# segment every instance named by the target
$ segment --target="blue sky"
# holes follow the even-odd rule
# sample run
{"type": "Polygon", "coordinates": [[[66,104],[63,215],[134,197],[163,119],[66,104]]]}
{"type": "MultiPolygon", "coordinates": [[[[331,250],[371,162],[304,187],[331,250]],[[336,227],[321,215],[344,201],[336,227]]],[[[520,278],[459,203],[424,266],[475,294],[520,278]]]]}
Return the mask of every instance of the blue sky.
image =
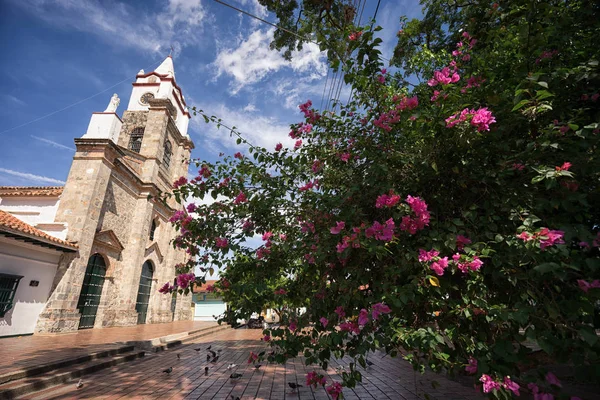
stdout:
{"type": "MultiPolygon", "coordinates": [[[[0,3],[0,42],[2,85],[0,92],[0,185],[61,185],[66,179],[75,147],[72,140],[85,134],[92,112],[104,110],[112,94],[117,93],[121,99],[119,114],[126,108],[135,76],[140,69],[151,71],[166,57],[173,45],[176,80],[190,105],[195,105],[237,127],[254,143],[271,148],[276,142],[286,142],[289,124],[301,120],[296,106],[309,98],[319,107],[328,73],[324,57],[314,45],[308,45],[289,63],[268,48],[272,32],[271,27],[210,0],[123,1],[70,0],[5,0],[0,3]]],[[[227,133],[193,119],[188,133],[197,146],[192,156],[214,161],[219,152],[240,151],[227,133]]],[[[401,15],[420,16],[420,7],[417,0],[381,0],[377,23],[385,28],[382,32],[384,56],[390,57],[401,15]]],[[[231,4],[269,20],[276,21],[254,0],[228,0],[231,4]]],[[[377,0],[367,0],[362,22],[373,16],[377,0]]]]}

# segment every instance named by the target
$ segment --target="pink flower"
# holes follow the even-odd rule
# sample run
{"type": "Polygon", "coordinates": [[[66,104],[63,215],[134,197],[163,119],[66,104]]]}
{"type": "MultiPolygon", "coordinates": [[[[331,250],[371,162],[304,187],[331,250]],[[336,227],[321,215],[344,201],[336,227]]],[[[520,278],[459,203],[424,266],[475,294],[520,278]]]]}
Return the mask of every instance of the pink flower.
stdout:
{"type": "Polygon", "coordinates": [[[439,255],[439,252],[434,249],[430,250],[431,251],[426,251],[423,249],[419,249],[419,256],[418,260],[421,262],[426,262],[431,260],[439,255]]]}
{"type": "Polygon", "coordinates": [[[207,285],[205,290],[209,293],[217,292],[216,291],[216,289],[214,285],[208,284],[210,285],[207,285]]]}
{"type": "Polygon", "coordinates": [[[331,228],[330,230],[331,234],[339,234],[345,227],[345,222],[343,221],[338,221],[336,224],[336,226],[331,228]]]}
{"type": "Polygon", "coordinates": [[[246,196],[241,190],[234,200],[234,204],[239,204],[247,202],[247,200],[246,196]]]}
{"type": "Polygon", "coordinates": [[[263,241],[267,241],[270,240],[273,235],[273,233],[269,231],[270,232],[267,232],[262,235],[262,239],[263,241]]]}
{"type": "Polygon", "coordinates": [[[557,166],[555,167],[556,171],[568,171],[572,165],[570,162],[564,162],[561,166],[557,166]]]}
{"type": "Polygon", "coordinates": [[[287,291],[285,289],[281,288],[274,291],[275,296],[276,295],[283,295],[287,294],[287,291]]]}
{"type": "Polygon", "coordinates": [[[296,141],[294,147],[295,150],[299,149],[302,145],[302,140],[300,139],[296,141]]]}
{"type": "Polygon", "coordinates": [[[346,322],[344,323],[340,323],[339,327],[341,331],[354,332],[352,333],[358,334],[360,333],[360,329],[358,323],[346,322]]]}
{"type": "Polygon", "coordinates": [[[186,208],[189,213],[193,213],[197,208],[197,206],[193,203],[189,203],[191,204],[188,204],[186,208]]]}
{"type": "Polygon", "coordinates": [[[371,313],[373,320],[378,320],[380,315],[383,314],[387,314],[391,312],[391,311],[390,307],[382,303],[377,303],[373,305],[372,304],[371,313]]]}
{"type": "Polygon", "coordinates": [[[297,325],[295,321],[291,321],[289,324],[289,328],[292,332],[296,331],[297,327],[297,325]]]}
{"type": "Polygon", "coordinates": [[[582,290],[587,293],[589,289],[594,288],[600,288],[600,280],[595,280],[591,283],[586,282],[588,281],[581,280],[577,280],[578,284],[581,289],[582,290]]]}
{"type": "Polygon", "coordinates": [[[516,396],[520,396],[520,392],[519,391],[520,387],[518,384],[511,380],[509,376],[505,376],[503,381],[503,385],[502,386],[506,389],[512,391],[516,396]]]}
{"type": "Polygon", "coordinates": [[[168,282],[164,284],[158,291],[163,294],[170,293],[176,288],[169,283],[171,282],[168,282]]]}
{"type": "Polygon", "coordinates": [[[430,266],[430,267],[438,276],[442,276],[444,274],[444,270],[447,268],[448,264],[448,257],[443,257],[445,258],[441,258],[438,260],[433,262],[430,266]]]}
{"type": "Polygon", "coordinates": [[[321,317],[320,320],[319,320],[324,328],[328,325],[328,321],[327,318],[323,317],[321,317]]]}
{"type": "Polygon", "coordinates": [[[355,41],[359,39],[362,35],[362,31],[358,31],[351,33],[348,38],[351,41],[355,41]]]}
{"type": "Polygon", "coordinates": [[[251,351],[247,362],[249,364],[254,362],[258,360],[258,354],[255,353],[251,351]]]}
{"type": "Polygon", "coordinates": [[[367,310],[365,309],[361,309],[359,313],[358,319],[358,323],[361,327],[362,326],[366,325],[369,321],[369,314],[367,310]]]}
{"type": "Polygon", "coordinates": [[[483,264],[483,262],[476,256],[474,256],[472,261],[468,264],[470,270],[473,271],[478,271],[481,267],[483,264]]]}
{"type": "Polygon", "coordinates": [[[376,208],[382,208],[386,207],[390,208],[395,206],[401,199],[401,197],[402,196],[393,194],[394,193],[390,191],[389,195],[385,194],[378,196],[378,197],[376,201],[376,208]]]}
{"type": "Polygon", "coordinates": [[[330,386],[326,388],[327,393],[331,396],[333,400],[337,400],[339,396],[342,392],[342,386],[339,382],[335,382],[330,385],[330,386]]]}
{"type": "Polygon", "coordinates": [[[243,159],[243,154],[242,156],[241,152],[238,152],[234,154],[234,158],[241,159],[243,159]]]}
{"type": "Polygon", "coordinates": [[[465,246],[473,242],[468,238],[462,235],[457,235],[456,240],[456,245],[459,250],[463,250],[465,246]]]}
{"type": "Polygon", "coordinates": [[[228,245],[228,239],[226,238],[217,238],[215,241],[215,243],[216,247],[221,248],[226,248],[228,245]]]}
{"type": "Polygon", "coordinates": [[[312,168],[313,173],[317,173],[322,169],[323,165],[323,163],[319,160],[315,160],[312,165],[311,170],[312,168]]]}
{"type": "Polygon", "coordinates": [[[555,244],[563,244],[565,243],[563,239],[564,233],[563,231],[555,230],[549,230],[546,228],[542,228],[538,235],[543,237],[547,237],[547,239],[540,239],[540,247],[542,250],[546,248],[555,244]]]}
{"type": "Polygon", "coordinates": [[[534,239],[533,235],[532,235],[525,231],[523,231],[519,235],[515,236],[520,239],[525,241],[529,241],[534,239]]]}
{"type": "Polygon", "coordinates": [[[183,176],[174,181],[172,185],[174,189],[175,189],[187,183],[188,182],[186,177],[183,176]]]}
{"type": "Polygon", "coordinates": [[[283,146],[282,143],[277,143],[275,147],[275,151],[277,151],[277,152],[281,150],[283,146]]]}
{"type": "Polygon", "coordinates": [[[263,335],[262,341],[267,342],[269,342],[271,340],[271,336],[269,335],[265,335],[264,337],[263,335]]]}
{"type": "Polygon", "coordinates": [[[550,384],[558,387],[562,387],[562,385],[557,377],[552,372],[548,372],[545,377],[546,381],[550,384]]]}
{"type": "Polygon", "coordinates": [[[515,170],[522,171],[525,167],[526,166],[520,163],[513,163],[512,167],[514,171],[515,170]]]}
{"type": "Polygon", "coordinates": [[[480,108],[474,112],[473,117],[471,120],[471,125],[476,126],[479,132],[486,131],[490,131],[489,125],[496,122],[495,118],[490,111],[486,108],[480,108]]]}
{"type": "Polygon", "coordinates": [[[484,393],[488,393],[491,391],[496,389],[496,390],[500,388],[500,384],[499,383],[494,381],[489,375],[483,374],[479,380],[483,383],[483,389],[484,393]]]}
{"type": "Polygon", "coordinates": [[[314,386],[315,388],[319,385],[323,385],[323,387],[326,383],[326,379],[323,375],[318,374],[314,371],[310,372],[306,375],[306,385],[309,386],[314,386]]]}
{"type": "Polygon", "coordinates": [[[477,372],[478,364],[476,359],[472,357],[470,357],[469,360],[469,364],[465,367],[465,371],[466,371],[471,374],[475,374],[477,372]]]}
{"type": "Polygon", "coordinates": [[[188,273],[186,274],[180,274],[177,278],[177,286],[182,289],[189,287],[189,284],[196,278],[194,273],[188,273]]]}
{"type": "Polygon", "coordinates": [[[343,154],[339,154],[340,159],[345,162],[349,162],[347,161],[349,160],[351,155],[349,154],[351,153],[341,153],[343,154]]]}
{"type": "Polygon", "coordinates": [[[335,312],[338,316],[340,319],[345,317],[345,312],[342,306],[338,306],[337,308],[336,306],[335,312]]]}

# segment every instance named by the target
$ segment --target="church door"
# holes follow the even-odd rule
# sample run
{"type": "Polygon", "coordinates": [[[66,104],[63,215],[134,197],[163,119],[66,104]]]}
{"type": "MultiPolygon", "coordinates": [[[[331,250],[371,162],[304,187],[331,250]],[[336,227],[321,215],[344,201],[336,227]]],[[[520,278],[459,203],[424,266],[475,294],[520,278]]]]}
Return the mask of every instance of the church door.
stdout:
{"type": "Polygon", "coordinates": [[[152,265],[150,261],[146,261],[143,265],[140,280],[136,304],[136,310],[138,313],[138,317],[137,324],[145,324],[146,320],[148,307],[150,298],[153,274],[153,270],[152,265]]]}
{"type": "Polygon", "coordinates": [[[85,275],[77,307],[81,315],[79,325],[79,329],[84,329],[93,328],[96,316],[98,306],[100,302],[105,277],[106,269],[105,263],[103,257],[99,254],[94,254],[89,258],[85,275]]]}

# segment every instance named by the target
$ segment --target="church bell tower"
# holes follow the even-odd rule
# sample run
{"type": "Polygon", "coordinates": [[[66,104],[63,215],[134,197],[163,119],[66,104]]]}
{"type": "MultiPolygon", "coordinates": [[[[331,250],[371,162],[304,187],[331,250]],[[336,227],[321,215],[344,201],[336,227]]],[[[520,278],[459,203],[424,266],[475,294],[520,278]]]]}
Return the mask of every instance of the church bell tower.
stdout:
{"type": "Polygon", "coordinates": [[[158,284],[174,280],[176,264],[186,262],[187,254],[171,244],[177,233],[168,220],[180,206],[173,197],[161,202],[161,195],[172,191],[172,183],[181,176],[187,176],[188,162],[194,145],[187,133],[190,117],[181,88],[176,83],[172,57],[168,56],[153,72],[140,71],[136,76],[127,107],[120,118],[116,111],[120,101],[115,93],[105,111],[93,113],[86,133],[75,141],[77,149],[58,207],[56,222],[64,222],[68,225],[67,240],[79,244],[79,254],[70,264],[59,267],[50,298],[38,320],[36,332],[65,332],[80,329],[130,325],[191,319],[190,297],[179,295],[173,298],[158,293],[158,284]]]}

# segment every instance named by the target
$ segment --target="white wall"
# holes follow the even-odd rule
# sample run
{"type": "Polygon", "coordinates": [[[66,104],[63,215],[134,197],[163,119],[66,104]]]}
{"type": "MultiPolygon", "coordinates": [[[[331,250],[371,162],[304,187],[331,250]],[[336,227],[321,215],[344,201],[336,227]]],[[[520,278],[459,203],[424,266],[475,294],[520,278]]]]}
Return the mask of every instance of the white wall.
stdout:
{"type": "Polygon", "coordinates": [[[203,299],[204,294],[200,293],[198,294],[194,294],[194,301],[195,305],[194,320],[199,321],[216,321],[213,315],[218,316],[224,313],[226,309],[226,304],[221,300],[214,299],[209,297],[209,299],[205,301],[199,301],[196,299],[203,299]]]}
{"type": "Polygon", "coordinates": [[[67,226],[63,223],[55,223],[55,218],[59,203],[59,197],[36,196],[28,197],[7,196],[5,197],[0,197],[0,209],[11,214],[26,223],[50,235],[65,240],[67,232],[67,226]]]}
{"type": "Polygon", "coordinates": [[[0,337],[5,336],[27,334],[33,333],[39,315],[47,301],[52,283],[54,278],[61,253],[57,251],[26,243],[16,240],[0,236],[0,273],[23,276],[19,283],[13,302],[13,306],[0,321],[0,337]],[[31,280],[39,280],[39,286],[35,287],[29,286],[31,280]]]}

